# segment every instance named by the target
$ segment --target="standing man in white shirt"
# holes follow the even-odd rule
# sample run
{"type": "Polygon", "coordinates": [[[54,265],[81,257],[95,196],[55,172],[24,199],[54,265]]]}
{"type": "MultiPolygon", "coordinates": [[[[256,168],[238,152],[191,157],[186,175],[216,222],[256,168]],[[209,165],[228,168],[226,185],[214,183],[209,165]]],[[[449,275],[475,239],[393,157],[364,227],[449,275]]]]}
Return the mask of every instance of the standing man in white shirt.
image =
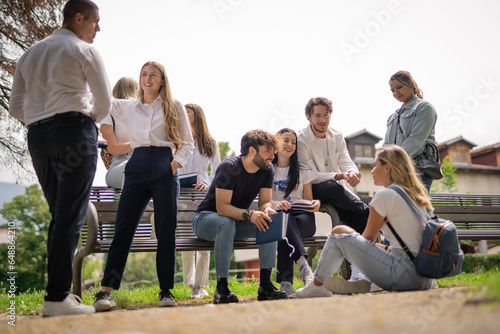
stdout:
{"type": "Polygon", "coordinates": [[[310,98],[305,110],[306,116],[310,124],[298,134],[298,153],[299,161],[309,166],[317,176],[313,183],[313,196],[323,203],[330,203],[337,209],[340,218],[345,224],[350,226],[360,233],[362,233],[366,225],[369,212],[369,206],[363,203],[358,196],[354,194],[348,189],[344,187],[344,181],[354,188],[360,181],[361,175],[357,166],[351,159],[342,133],[329,127],[333,105],[329,99],[322,97],[310,98]]]}
{"type": "Polygon", "coordinates": [[[111,92],[103,62],[96,50],[91,44],[99,30],[99,8],[90,0],[69,0],[64,7],[62,27],[54,32],[51,36],[35,44],[19,59],[15,73],[9,109],[11,115],[25,124],[28,129],[28,147],[38,179],[46,197],[52,217],[48,234],[48,282],[42,316],[54,316],[91,313],[95,312],[94,307],[82,304],[76,297],[70,294],[72,278],[72,263],[79,236],[87,211],[90,192],[96,169],[97,157],[97,139],[98,131],[95,123],[103,119],[109,112],[111,105],[111,92]]]}

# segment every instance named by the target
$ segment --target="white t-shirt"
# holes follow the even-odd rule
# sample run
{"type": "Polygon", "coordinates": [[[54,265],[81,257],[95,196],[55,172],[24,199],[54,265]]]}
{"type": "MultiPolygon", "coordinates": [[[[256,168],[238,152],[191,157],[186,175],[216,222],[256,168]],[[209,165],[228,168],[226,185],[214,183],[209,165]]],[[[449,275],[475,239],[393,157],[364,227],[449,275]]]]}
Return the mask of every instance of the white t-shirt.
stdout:
{"type": "MultiPolygon", "coordinates": [[[[284,168],[278,167],[275,164],[274,169],[273,192],[272,199],[276,201],[281,201],[285,199],[284,197],[288,183],[288,177],[289,167],[284,168]]],[[[303,188],[304,184],[311,183],[315,178],[314,172],[307,167],[301,166],[299,173],[299,182],[295,188],[286,199],[291,202],[298,200],[303,199],[303,188]]]]}
{"type": "MultiPolygon", "coordinates": [[[[386,217],[400,237],[415,256],[419,254],[425,224],[399,194],[395,191],[391,189],[385,188],[375,193],[370,205],[374,209],[383,217],[386,217]]],[[[385,222],[381,228],[383,234],[394,248],[403,249],[388,227],[385,222]]],[[[416,205],[424,217],[429,217],[425,208],[418,205],[416,205]]]]}
{"type": "Polygon", "coordinates": [[[114,132],[118,143],[130,142],[130,139],[127,128],[125,124],[120,117],[116,116],[112,116],[108,114],[101,122],[101,126],[106,124],[107,125],[113,126],[113,121],[111,117],[113,117],[113,118],[115,122],[114,132]]]}

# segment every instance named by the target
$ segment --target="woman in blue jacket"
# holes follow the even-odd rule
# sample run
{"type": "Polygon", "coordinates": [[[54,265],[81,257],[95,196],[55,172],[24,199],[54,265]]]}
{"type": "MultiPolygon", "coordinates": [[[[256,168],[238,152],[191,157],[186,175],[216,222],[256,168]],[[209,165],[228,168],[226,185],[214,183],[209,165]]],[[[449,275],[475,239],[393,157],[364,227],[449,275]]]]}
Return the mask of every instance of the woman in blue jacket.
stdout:
{"type": "MultiPolygon", "coordinates": [[[[385,136],[384,145],[393,144],[399,145],[407,152],[409,156],[415,160],[424,150],[427,144],[431,143],[435,143],[435,127],[437,119],[437,115],[433,106],[428,102],[423,99],[423,93],[409,72],[405,71],[400,71],[391,76],[389,84],[394,97],[404,104],[390,116],[387,123],[387,131],[385,136]]],[[[429,192],[433,179],[427,175],[421,174],[422,181],[429,192]]]]}

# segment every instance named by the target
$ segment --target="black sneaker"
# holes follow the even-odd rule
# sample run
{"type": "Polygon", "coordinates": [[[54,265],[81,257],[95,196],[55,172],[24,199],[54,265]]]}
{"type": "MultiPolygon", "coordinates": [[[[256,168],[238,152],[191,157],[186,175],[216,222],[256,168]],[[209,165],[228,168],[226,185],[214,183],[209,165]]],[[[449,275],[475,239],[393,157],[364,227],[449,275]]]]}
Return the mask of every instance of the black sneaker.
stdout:
{"type": "Polygon", "coordinates": [[[278,289],[269,281],[258,287],[258,299],[259,301],[266,300],[270,300],[287,299],[287,296],[285,292],[281,291],[278,289]]]}
{"type": "Polygon", "coordinates": [[[96,299],[93,305],[97,313],[98,312],[108,311],[112,308],[116,307],[116,304],[113,297],[110,293],[103,291],[99,291],[96,295],[95,297],[96,299]]]}
{"type": "Polygon", "coordinates": [[[159,306],[162,307],[171,307],[176,305],[176,301],[174,297],[170,291],[169,290],[167,291],[161,291],[159,295],[159,306]]]}
{"type": "Polygon", "coordinates": [[[238,299],[236,295],[230,290],[228,286],[224,285],[223,285],[216,288],[214,293],[214,297],[213,304],[230,303],[238,303],[238,299]]]}

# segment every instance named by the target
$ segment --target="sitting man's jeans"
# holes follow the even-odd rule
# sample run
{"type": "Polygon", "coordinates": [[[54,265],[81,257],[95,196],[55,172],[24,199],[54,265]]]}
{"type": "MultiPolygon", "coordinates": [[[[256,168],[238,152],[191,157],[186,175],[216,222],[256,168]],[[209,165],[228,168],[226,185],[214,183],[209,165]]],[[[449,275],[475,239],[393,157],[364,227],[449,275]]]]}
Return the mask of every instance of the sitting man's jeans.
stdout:
{"type": "MultiPolygon", "coordinates": [[[[255,237],[257,228],[255,225],[248,220],[236,220],[225,216],[221,216],[216,212],[206,211],[196,212],[192,220],[193,231],[198,238],[210,241],[214,241],[214,249],[216,272],[216,278],[227,278],[229,274],[230,261],[232,253],[234,240],[243,240],[249,238],[255,237]]],[[[277,241],[259,245],[259,250],[260,268],[275,268],[276,259],[277,241]]]]}

